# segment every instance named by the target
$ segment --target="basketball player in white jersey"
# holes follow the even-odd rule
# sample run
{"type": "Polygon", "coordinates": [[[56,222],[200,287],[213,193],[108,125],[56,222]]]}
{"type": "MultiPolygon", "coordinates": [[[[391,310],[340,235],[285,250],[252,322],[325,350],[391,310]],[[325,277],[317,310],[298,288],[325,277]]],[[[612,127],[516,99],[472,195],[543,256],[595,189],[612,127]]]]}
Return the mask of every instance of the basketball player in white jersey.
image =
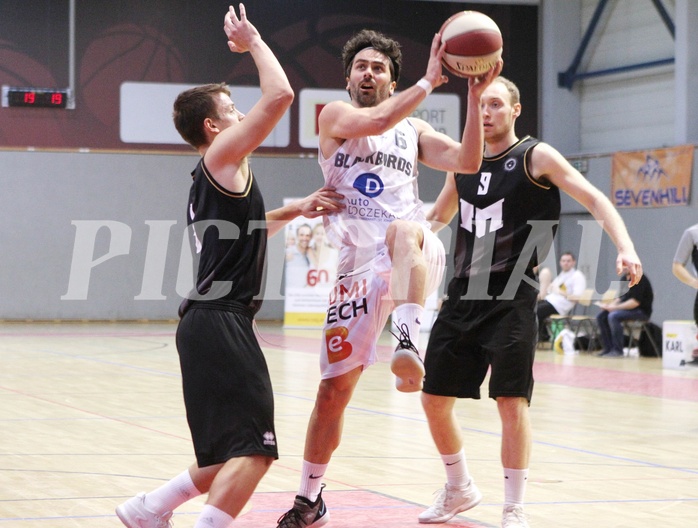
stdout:
{"type": "Polygon", "coordinates": [[[328,237],[339,249],[338,278],[332,294],[325,324],[321,355],[322,378],[307,432],[301,481],[293,508],[279,519],[278,528],[322,526],[329,521],[329,514],[321,495],[322,479],[333,452],[340,443],[344,412],[363,370],[376,361],[376,342],[394,308],[399,344],[391,364],[398,390],[408,392],[421,390],[424,368],[416,346],[425,299],[441,282],[445,261],[444,247],[430,229],[417,193],[417,166],[419,161],[439,170],[476,171],[482,159],[483,139],[480,95],[501,69],[501,61],[483,77],[468,80],[467,117],[461,143],[435,130],[425,121],[409,117],[432,90],[449,80],[442,73],[441,59],[445,49],[438,34],[433,39],[426,75],[417,83],[394,96],[401,64],[400,44],[375,31],[363,30],[349,40],[342,51],[350,102],[336,101],[325,106],[319,116],[319,161],[327,184],[345,197],[345,209],[323,217],[328,237]]]}

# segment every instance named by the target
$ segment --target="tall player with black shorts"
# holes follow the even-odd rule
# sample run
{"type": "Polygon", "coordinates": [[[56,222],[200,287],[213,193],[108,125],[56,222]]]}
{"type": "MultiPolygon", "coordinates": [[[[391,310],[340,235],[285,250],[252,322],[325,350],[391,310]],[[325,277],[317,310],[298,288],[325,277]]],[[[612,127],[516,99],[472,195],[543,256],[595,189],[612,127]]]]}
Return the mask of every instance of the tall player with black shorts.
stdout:
{"type": "Polygon", "coordinates": [[[533,270],[544,258],[551,244],[560,213],[560,190],[565,191],[587,208],[602,225],[618,249],[617,272],[627,269],[633,284],[641,278],[642,268],[622,219],[607,198],[578,172],[551,146],[530,137],[518,138],[513,128],[521,109],[518,88],[506,78],[498,77],[487,87],[481,97],[485,142],[485,150],[480,170],[474,174],[447,174],[445,185],[428,217],[434,229],[447,224],[458,213],[460,217],[456,235],[455,274],[448,287],[448,298],[444,303],[432,329],[425,359],[425,376],[422,401],[434,441],[444,463],[447,481],[432,506],[419,515],[420,523],[443,523],[455,515],[477,505],[483,498],[468,471],[461,433],[454,411],[457,398],[480,399],[480,387],[490,369],[489,396],[496,400],[502,424],[502,462],[504,470],[505,496],[502,520],[502,528],[528,528],[528,523],[522,508],[531,447],[531,428],[528,412],[534,384],[533,367],[537,337],[536,304],[538,289],[533,270]]]}
{"type": "Polygon", "coordinates": [[[174,122],[179,133],[202,157],[194,171],[187,211],[192,247],[199,260],[195,289],[181,305],[176,340],[182,375],[184,400],[197,462],[164,485],[146,494],[141,493],[115,508],[118,517],[128,528],[168,528],[174,509],[186,501],[206,492],[208,497],[194,528],[229,528],[278,454],[274,425],[273,394],[267,365],[253,331],[253,318],[261,304],[260,295],[266,252],[266,238],[299,214],[311,217],[342,209],[339,195],[326,187],[286,207],[266,213],[261,193],[248,162],[248,156],[268,135],[292,103],[294,94],[277,59],[247,18],[244,6],[240,3],[240,19],[232,7],[226,15],[225,26],[231,52],[250,53],[258,69],[262,96],[245,117],[236,109],[226,84],[210,84],[186,90],[177,97],[174,107],[174,122]]]}

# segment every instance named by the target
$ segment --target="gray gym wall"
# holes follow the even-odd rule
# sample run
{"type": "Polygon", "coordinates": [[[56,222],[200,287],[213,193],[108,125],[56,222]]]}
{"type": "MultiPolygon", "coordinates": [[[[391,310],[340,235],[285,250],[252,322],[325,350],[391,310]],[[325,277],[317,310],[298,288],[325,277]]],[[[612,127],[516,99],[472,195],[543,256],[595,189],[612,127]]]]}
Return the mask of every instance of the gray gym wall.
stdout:
{"type": "MultiPolygon", "coordinates": [[[[0,278],[0,319],[117,319],[174,319],[181,299],[176,290],[180,267],[189,174],[198,159],[192,154],[28,151],[0,149],[0,180],[6,198],[0,214],[4,226],[0,233],[3,256],[0,278]],[[70,290],[71,266],[79,232],[81,262],[90,275],[80,277],[70,290]],[[86,260],[86,242],[99,222],[109,223],[96,232],[90,261],[86,260]],[[67,299],[69,293],[80,296],[87,285],[86,298],[67,299]]],[[[609,192],[612,151],[659,147],[698,142],[697,113],[685,110],[688,101],[698,101],[697,52],[686,45],[698,24],[695,2],[676,0],[677,46],[676,88],[656,96],[678,102],[676,114],[671,121],[671,133],[664,141],[647,144],[642,129],[628,129],[619,115],[612,115],[617,134],[609,136],[602,151],[585,150],[582,121],[588,91],[582,83],[571,92],[557,87],[557,73],[567,68],[578,46],[584,26],[581,13],[597,2],[572,0],[568,2],[541,1],[540,137],[569,157],[587,156],[589,165],[586,177],[605,192],[609,192]],[[613,145],[613,137],[624,139],[613,145]]],[[[692,184],[694,191],[689,206],[654,209],[626,209],[620,210],[655,289],[655,322],[690,318],[694,293],[671,275],[671,261],[682,230],[698,221],[698,202],[694,196],[698,175],[695,157],[692,184]]],[[[280,206],[284,197],[308,194],[323,183],[317,162],[313,157],[254,156],[253,165],[269,208],[280,206]]],[[[270,244],[267,298],[259,319],[281,319],[284,313],[280,290],[283,241],[277,236],[270,244]]],[[[578,250],[580,236],[577,221],[589,217],[575,202],[566,198],[556,250],[578,250]]],[[[601,292],[612,279],[615,254],[606,236],[598,264],[597,289],[601,292]]],[[[423,201],[434,201],[442,185],[443,174],[423,168],[420,175],[420,190],[423,201]]],[[[628,104],[636,116],[654,111],[650,107],[628,104]]],[[[620,80],[632,87],[634,78],[620,80]]]]}

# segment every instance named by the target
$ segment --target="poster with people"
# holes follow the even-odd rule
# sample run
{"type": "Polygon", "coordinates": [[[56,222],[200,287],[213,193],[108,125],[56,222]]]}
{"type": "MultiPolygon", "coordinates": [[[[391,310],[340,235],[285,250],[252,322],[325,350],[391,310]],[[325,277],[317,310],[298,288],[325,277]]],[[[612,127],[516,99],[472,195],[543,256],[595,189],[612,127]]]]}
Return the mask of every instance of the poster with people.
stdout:
{"type": "MultiPolygon", "coordinates": [[[[284,267],[285,301],[284,326],[290,328],[321,328],[326,314],[329,296],[336,276],[338,257],[338,250],[330,244],[325,235],[322,218],[309,219],[304,217],[297,217],[285,227],[285,263],[284,267]]],[[[291,202],[295,198],[285,198],[284,204],[291,202]]]]}
{"type": "MultiPolygon", "coordinates": [[[[298,217],[286,225],[285,233],[284,293],[285,297],[284,328],[322,328],[327,312],[328,302],[336,277],[339,251],[329,241],[325,234],[322,218],[312,218],[298,217]]],[[[440,306],[440,301],[443,291],[443,284],[426,299],[424,318],[421,328],[423,332],[429,332],[440,306]]],[[[292,202],[296,198],[284,198],[284,205],[292,202]]],[[[423,207],[428,211],[434,203],[424,203],[423,207]]],[[[446,237],[445,230],[438,234],[442,239],[446,237]]]]}

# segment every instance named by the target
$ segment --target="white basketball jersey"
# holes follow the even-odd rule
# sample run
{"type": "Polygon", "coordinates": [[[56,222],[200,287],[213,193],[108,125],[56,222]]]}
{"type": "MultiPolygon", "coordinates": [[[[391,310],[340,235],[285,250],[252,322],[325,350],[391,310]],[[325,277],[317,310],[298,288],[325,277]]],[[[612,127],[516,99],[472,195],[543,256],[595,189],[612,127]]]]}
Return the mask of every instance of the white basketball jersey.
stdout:
{"type": "Polygon", "coordinates": [[[418,133],[408,119],[404,119],[393,128],[381,135],[346,140],[334,154],[327,159],[319,152],[319,162],[327,185],[335,187],[337,192],[345,196],[345,210],[323,217],[327,235],[332,244],[340,249],[338,273],[346,273],[361,267],[386,250],[385,236],[388,225],[395,219],[417,221],[429,227],[418,196],[417,174],[418,148],[418,133]]]}

